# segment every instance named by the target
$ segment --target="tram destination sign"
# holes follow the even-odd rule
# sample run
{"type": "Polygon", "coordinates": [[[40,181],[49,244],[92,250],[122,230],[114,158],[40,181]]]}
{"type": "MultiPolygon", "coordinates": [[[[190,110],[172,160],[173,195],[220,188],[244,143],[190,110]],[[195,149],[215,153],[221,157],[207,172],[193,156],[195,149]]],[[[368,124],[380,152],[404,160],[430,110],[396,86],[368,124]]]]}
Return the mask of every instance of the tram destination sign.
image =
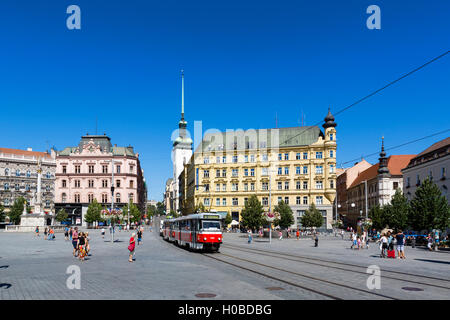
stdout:
{"type": "Polygon", "coordinates": [[[203,218],[206,219],[220,219],[220,215],[203,215],[203,218]]]}

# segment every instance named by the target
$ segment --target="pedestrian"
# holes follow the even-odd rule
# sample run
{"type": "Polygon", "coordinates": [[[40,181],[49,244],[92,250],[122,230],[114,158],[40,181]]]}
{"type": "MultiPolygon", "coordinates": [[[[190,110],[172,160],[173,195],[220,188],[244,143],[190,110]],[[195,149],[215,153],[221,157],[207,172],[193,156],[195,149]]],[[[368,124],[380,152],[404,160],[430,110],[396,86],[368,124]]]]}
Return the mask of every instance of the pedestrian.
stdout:
{"type": "Polygon", "coordinates": [[[39,236],[39,228],[37,225],[35,230],[36,236],[40,237],[39,236]]]}
{"type": "Polygon", "coordinates": [[[70,227],[69,232],[69,238],[71,242],[72,240],[72,235],[73,231],[72,227],[70,227]]]}
{"type": "Polygon", "coordinates": [[[380,247],[381,255],[380,253],[381,258],[385,258],[386,256],[386,251],[388,247],[388,240],[385,234],[383,233],[379,241],[380,241],[380,247]]]}
{"type": "Polygon", "coordinates": [[[300,234],[299,228],[298,230],[297,228],[296,235],[297,240],[299,240],[300,234]]]}
{"type": "Polygon", "coordinates": [[[86,242],[85,234],[82,232],[81,231],[78,237],[78,250],[79,254],[78,257],[80,261],[84,261],[85,260],[86,252],[85,244],[86,242]]]}
{"type": "Polygon", "coordinates": [[[357,246],[357,237],[356,233],[353,232],[351,235],[352,245],[351,244],[351,249],[352,249],[357,246]]]}
{"type": "Polygon", "coordinates": [[[47,237],[48,229],[49,228],[45,227],[44,232],[44,240],[47,240],[47,237]]]}
{"type": "Polygon", "coordinates": [[[49,233],[49,240],[53,240],[55,239],[54,230],[53,228],[50,228],[49,233]]]}
{"type": "Polygon", "coordinates": [[[68,241],[69,235],[69,227],[68,229],[67,224],[64,229],[64,233],[65,241],[68,241]]]}
{"type": "Polygon", "coordinates": [[[393,237],[390,231],[389,230],[387,235],[388,241],[388,250],[390,251],[394,250],[393,237]]]}
{"type": "Polygon", "coordinates": [[[318,247],[318,240],[319,242],[318,232],[316,232],[315,235],[314,239],[315,243],[315,247],[318,247]]]}
{"type": "Polygon", "coordinates": [[[427,239],[428,241],[427,246],[430,251],[434,250],[432,248],[433,240],[430,233],[429,235],[428,233],[427,239]]]}
{"type": "Polygon", "coordinates": [[[72,238],[73,252],[73,256],[76,257],[77,257],[78,253],[78,229],[79,228],[75,227],[72,233],[72,238]]]}
{"type": "Polygon", "coordinates": [[[360,236],[357,236],[357,249],[359,250],[361,246],[361,240],[360,236]]]}
{"type": "Polygon", "coordinates": [[[87,231],[85,234],[84,232],[85,240],[85,245],[86,255],[89,256],[90,256],[89,251],[90,253],[90,239],[89,234],[87,231]]]}
{"type": "Polygon", "coordinates": [[[343,241],[344,237],[344,231],[342,228],[341,233],[341,238],[343,241]]]}
{"type": "Polygon", "coordinates": [[[405,255],[404,254],[404,242],[405,236],[402,231],[403,230],[398,230],[400,231],[396,234],[397,246],[398,258],[402,259],[406,259],[405,255]]]}
{"type": "Polygon", "coordinates": [[[129,254],[129,262],[133,262],[133,260],[135,253],[135,238],[136,234],[134,233],[133,232],[129,241],[129,244],[128,249],[130,253],[129,254]]]}
{"type": "Polygon", "coordinates": [[[252,233],[251,229],[248,229],[247,233],[248,239],[248,244],[251,244],[252,240],[252,233]]]}
{"type": "Polygon", "coordinates": [[[142,232],[140,228],[137,232],[138,244],[139,246],[142,239],[142,232]]]}
{"type": "Polygon", "coordinates": [[[105,234],[105,230],[103,226],[101,230],[102,238],[104,238],[105,234]]]}
{"type": "Polygon", "coordinates": [[[282,240],[282,233],[280,229],[279,232],[279,240],[282,240]]]}
{"type": "Polygon", "coordinates": [[[415,248],[416,242],[416,237],[413,235],[411,238],[411,242],[412,248],[415,248]]]}

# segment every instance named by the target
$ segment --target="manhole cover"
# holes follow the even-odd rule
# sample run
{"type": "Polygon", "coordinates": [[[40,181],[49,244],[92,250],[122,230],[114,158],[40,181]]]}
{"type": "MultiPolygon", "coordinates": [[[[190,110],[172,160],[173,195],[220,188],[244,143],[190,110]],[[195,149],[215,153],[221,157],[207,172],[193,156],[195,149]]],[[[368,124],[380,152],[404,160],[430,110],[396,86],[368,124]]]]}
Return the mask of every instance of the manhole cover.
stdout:
{"type": "Polygon", "coordinates": [[[269,287],[265,289],[272,291],[281,290],[285,290],[283,288],[279,287],[269,287]]]}
{"type": "Polygon", "coordinates": [[[195,295],[196,297],[201,298],[211,298],[216,297],[216,294],[208,293],[199,293],[195,295]]]}
{"type": "Polygon", "coordinates": [[[402,287],[403,290],[410,291],[424,291],[424,289],[413,287],[402,287]]]}

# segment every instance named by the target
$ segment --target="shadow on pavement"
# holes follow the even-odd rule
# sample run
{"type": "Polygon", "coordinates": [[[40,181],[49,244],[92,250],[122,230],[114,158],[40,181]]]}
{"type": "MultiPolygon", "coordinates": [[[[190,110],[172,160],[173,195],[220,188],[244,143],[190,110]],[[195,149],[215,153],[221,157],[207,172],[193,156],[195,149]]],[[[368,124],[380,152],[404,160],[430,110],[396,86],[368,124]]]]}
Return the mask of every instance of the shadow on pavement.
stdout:
{"type": "Polygon", "coordinates": [[[437,263],[446,264],[450,264],[450,262],[446,261],[435,260],[425,259],[413,259],[415,260],[427,262],[437,263]]]}
{"type": "Polygon", "coordinates": [[[0,288],[6,287],[4,288],[9,289],[12,285],[8,283],[0,283],[0,288]]]}
{"type": "Polygon", "coordinates": [[[2,265],[4,266],[0,266],[0,269],[3,269],[1,268],[5,269],[9,267],[9,265],[2,265]]]}

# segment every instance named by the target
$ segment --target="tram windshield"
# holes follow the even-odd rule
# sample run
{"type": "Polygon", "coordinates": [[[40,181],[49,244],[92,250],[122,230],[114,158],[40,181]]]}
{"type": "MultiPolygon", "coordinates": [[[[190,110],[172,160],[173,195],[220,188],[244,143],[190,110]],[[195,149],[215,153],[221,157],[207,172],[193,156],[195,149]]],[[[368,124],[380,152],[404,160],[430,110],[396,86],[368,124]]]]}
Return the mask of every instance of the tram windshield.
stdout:
{"type": "Polygon", "coordinates": [[[218,221],[211,221],[203,220],[202,223],[202,229],[209,229],[220,230],[220,222],[218,221]]]}

